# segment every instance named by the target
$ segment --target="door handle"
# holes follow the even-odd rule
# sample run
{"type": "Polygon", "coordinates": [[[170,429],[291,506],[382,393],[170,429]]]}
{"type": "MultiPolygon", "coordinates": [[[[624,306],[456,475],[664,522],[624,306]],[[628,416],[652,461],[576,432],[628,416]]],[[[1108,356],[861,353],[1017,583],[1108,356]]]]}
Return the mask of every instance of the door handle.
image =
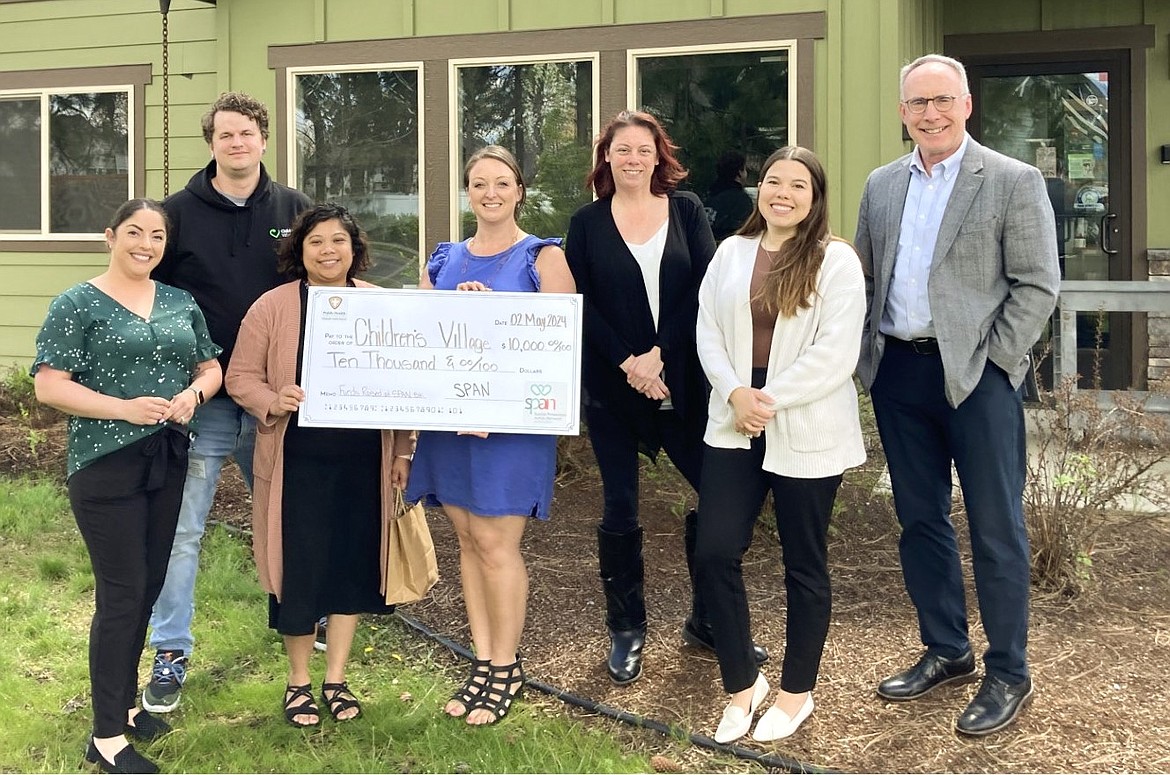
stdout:
{"type": "Polygon", "coordinates": [[[1113,221],[1118,217],[1116,213],[1109,213],[1102,216],[1099,227],[1101,250],[1108,255],[1115,255],[1119,254],[1119,249],[1111,248],[1111,242],[1108,235],[1113,231],[1117,231],[1113,227],[1113,221]]]}

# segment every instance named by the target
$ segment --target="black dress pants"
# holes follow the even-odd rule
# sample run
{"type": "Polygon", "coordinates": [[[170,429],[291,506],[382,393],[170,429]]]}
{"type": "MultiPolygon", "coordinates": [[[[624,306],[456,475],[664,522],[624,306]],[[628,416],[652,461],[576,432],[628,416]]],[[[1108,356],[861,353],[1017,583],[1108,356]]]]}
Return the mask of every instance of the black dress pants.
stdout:
{"type": "MultiPolygon", "coordinates": [[[[603,407],[586,406],[586,420],[590,439],[602,481],[604,508],[601,526],[605,531],[623,535],[638,527],[639,446],[647,440],[640,439],[634,425],[603,407]]],[[[701,432],[696,435],[689,432],[683,418],[674,410],[651,411],[653,427],[666,454],[695,490],[699,492],[703,448],[701,432]]]]}
{"type": "Polygon", "coordinates": [[[188,435],[176,429],[167,428],[98,459],[72,475],[67,482],[70,501],[80,531],[88,549],[95,578],[95,612],[90,628],[89,661],[95,737],[106,738],[123,734],[129,709],[136,705],[138,663],[142,653],[151,610],[165,579],[187,472],[188,435]]]}
{"type": "Polygon", "coordinates": [[[754,657],[747,597],[742,574],[742,559],[751,543],[754,527],[768,490],[773,494],[776,524],[781,546],[787,602],[786,644],[780,688],[793,693],[810,691],[815,685],[831,615],[831,593],[827,559],[827,534],[835,497],[843,476],[808,479],[787,477],[762,470],[766,438],[762,435],[752,440],[750,450],[705,447],[696,548],[697,592],[702,595],[712,628],[724,689],[731,694],[754,685],[759,671],[754,657]]]}

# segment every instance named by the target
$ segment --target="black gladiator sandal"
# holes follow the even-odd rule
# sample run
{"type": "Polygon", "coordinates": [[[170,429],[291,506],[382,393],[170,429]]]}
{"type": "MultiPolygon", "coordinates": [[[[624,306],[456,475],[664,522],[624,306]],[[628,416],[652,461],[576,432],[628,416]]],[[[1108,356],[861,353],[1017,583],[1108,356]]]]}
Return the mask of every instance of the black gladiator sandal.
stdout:
{"type": "Polygon", "coordinates": [[[508,713],[514,699],[520,695],[524,687],[525,677],[521,662],[518,657],[512,664],[501,666],[489,665],[490,678],[472,702],[472,708],[481,708],[490,711],[494,716],[493,724],[503,719],[508,713]],[[515,690],[510,688],[516,684],[515,690]]]}

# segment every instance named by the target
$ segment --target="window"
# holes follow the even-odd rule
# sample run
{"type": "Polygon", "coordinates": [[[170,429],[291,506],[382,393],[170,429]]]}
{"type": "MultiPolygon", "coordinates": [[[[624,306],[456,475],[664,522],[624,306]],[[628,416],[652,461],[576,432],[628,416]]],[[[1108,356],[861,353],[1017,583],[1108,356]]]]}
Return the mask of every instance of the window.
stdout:
{"type": "Polygon", "coordinates": [[[794,42],[745,43],[704,49],[671,49],[630,51],[631,103],[654,114],[662,123],[679,149],[678,156],[690,174],[682,185],[705,198],[715,180],[716,160],[726,151],[740,151],[747,159],[747,184],[753,187],[758,180],[762,163],[775,149],[795,142],[795,79],[790,71],[794,42]]]}
{"type": "Polygon", "coordinates": [[[528,187],[526,203],[519,222],[523,229],[539,236],[564,236],[572,213],[592,198],[582,185],[591,165],[592,139],[595,132],[595,64],[591,56],[587,60],[570,54],[564,61],[511,62],[462,64],[453,60],[452,91],[456,100],[453,122],[457,129],[451,154],[453,171],[452,190],[459,192],[459,221],[451,227],[458,240],[473,234],[475,225],[463,188],[462,173],[465,161],[476,150],[490,144],[502,145],[516,156],[528,187]]]}
{"type": "MultiPolygon", "coordinates": [[[[299,186],[297,142],[299,99],[296,79],[288,74],[395,69],[374,63],[393,61],[426,62],[430,72],[418,65],[419,89],[434,84],[425,96],[437,97],[446,81],[447,99],[428,101],[425,123],[420,120],[419,182],[423,231],[420,255],[426,257],[437,242],[466,237],[470,216],[461,193],[463,162],[473,151],[490,142],[500,143],[518,155],[528,185],[529,205],[521,219],[522,228],[544,237],[565,233],[571,212],[592,198],[582,185],[590,167],[592,142],[600,126],[622,109],[640,104],[638,67],[647,65],[646,94],[674,86],[649,74],[653,67],[740,68],[747,80],[731,81],[735,89],[756,90],[746,95],[711,94],[706,82],[685,81],[688,89],[708,88],[704,99],[725,100],[727,113],[717,116],[724,123],[742,109],[748,117],[738,133],[752,150],[753,179],[766,154],[786,141],[814,145],[814,42],[826,38],[825,11],[585,27],[513,30],[485,33],[402,37],[268,46],[268,64],[278,72],[276,110],[288,117],[277,124],[277,176],[299,186]]],[[[694,147],[679,125],[671,130],[690,146],[684,156],[697,180],[712,179],[717,151],[694,147]],[[700,151],[713,161],[696,158],[700,151]]],[[[701,115],[691,124],[702,125],[701,115]]]]}
{"type": "Polygon", "coordinates": [[[104,230],[111,212],[132,195],[129,89],[97,91],[44,92],[39,94],[0,93],[0,200],[6,204],[0,210],[0,234],[6,237],[33,236],[91,236],[104,230]]]}
{"type": "Polygon", "coordinates": [[[421,108],[419,82],[420,65],[376,66],[371,69],[292,73],[295,154],[290,177],[292,184],[316,201],[334,201],[348,208],[369,237],[373,265],[363,278],[388,288],[417,284],[421,246],[420,205],[422,195],[419,169],[421,108]]]}

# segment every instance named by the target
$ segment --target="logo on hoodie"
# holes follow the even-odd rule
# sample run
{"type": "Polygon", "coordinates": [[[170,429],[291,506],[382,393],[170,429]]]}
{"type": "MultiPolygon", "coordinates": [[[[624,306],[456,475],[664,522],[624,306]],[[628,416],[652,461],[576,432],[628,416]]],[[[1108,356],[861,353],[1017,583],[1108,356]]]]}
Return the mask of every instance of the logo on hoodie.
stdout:
{"type": "Polygon", "coordinates": [[[277,228],[275,227],[270,229],[268,233],[274,239],[284,238],[290,236],[291,232],[291,228],[277,228]]]}

